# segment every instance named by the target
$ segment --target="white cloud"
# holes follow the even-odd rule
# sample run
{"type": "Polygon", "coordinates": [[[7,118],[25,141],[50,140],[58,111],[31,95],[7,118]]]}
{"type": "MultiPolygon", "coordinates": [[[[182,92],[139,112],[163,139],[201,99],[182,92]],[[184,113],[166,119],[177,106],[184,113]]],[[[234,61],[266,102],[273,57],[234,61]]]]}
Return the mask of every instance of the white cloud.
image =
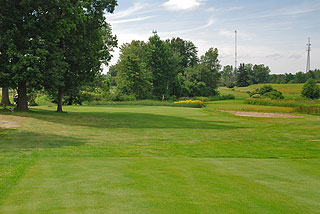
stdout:
{"type": "Polygon", "coordinates": [[[170,32],[165,32],[161,34],[164,35],[173,35],[178,34],[176,35],[182,34],[189,33],[187,32],[197,31],[201,30],[206,29],[214,24],[214,22],[213,18],[210,18],[207,23],[201,26],[196,27],[188,29],[170,32]]]}
{"type": "Polygon", "coordinates": [[[149,19],[155,17],[153,16],[147,16],[145,17],[141,17],[129,19],[118,20],[114,21],[110,21],[111,24],[119,24],[131,22],[141,21],[149,19]]]}
{"type": "Polygon", "coordinates": [[[276,54],[272,54],[265,56],[265,57],[269,59],[278,60],[284,56],[282,54],[274,53],[276,54]]]}
{"type": "Polygon", "coordinates": [[[298,54],[295,54],[291,55],[288,57],[290,59],[299,60],[303,57],[302,56],[298,54]]]}
{"type": "Polygon", "coordinates": [[[201,0],[169,0],[163,4],[168,10],[190,10],[198,8],[204,2],[201,0]]]}

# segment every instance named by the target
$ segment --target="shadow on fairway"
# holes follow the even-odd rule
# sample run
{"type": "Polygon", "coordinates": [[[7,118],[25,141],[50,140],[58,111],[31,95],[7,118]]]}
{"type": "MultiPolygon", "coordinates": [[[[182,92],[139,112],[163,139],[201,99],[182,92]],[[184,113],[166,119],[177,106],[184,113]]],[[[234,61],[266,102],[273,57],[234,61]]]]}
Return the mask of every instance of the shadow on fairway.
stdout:
{"type": "Polygon", "coordinates": [[[173,129],[231,129],[246,128],[248,127],[239,126],[231,122],[219,121],[211,121],[199,120],[181,117],[173,116],[168,116],[144,113],[120,112],[79,112],[61,113],[57,113],[52,111],[37,109],[29,112],[23,115],[24,116],[46,121],[65,125],[76,126],[84,126],[100,128],[121,128],[144,129],[166,129],[164,128],[173,129]]]}
{"type": "Polygon", "coordinates": [[[62,136],[50,134],[41,134],[33,132],[18,130],[20,129],[0,129],[0,152],[27,151],[31,151],[36,149],[57,148],[68,146],[79,146],[85,144],[84,140],[78,138],[62,136]]]}

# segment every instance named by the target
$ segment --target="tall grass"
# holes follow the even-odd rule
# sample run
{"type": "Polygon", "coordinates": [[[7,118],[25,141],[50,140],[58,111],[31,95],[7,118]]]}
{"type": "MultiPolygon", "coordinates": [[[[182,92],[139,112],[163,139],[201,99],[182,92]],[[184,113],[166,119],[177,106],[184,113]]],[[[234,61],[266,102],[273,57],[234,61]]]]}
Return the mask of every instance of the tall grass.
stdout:
{"type": "Polygon", "coordinates": [[[198,100],[203,102],[212,101],[230,100],[234,100],[235,98],[236,97],[232,94],[218,94],[218,95],[206,97],[182,97],[178,99],[181,100],[198,100]]]}
{"type": "Polygon", "coordinates": [[[257,105],[270,106],[288,107],[297,107],[303,105],[293,100],[279,100],[263,99],[249,98],[245,100],[245,104],[257,105]]]}
{"type": "Polygon", "coordinates": [[[307,114],[320,115],[320,106],[300,106],[295,108],[295,112],[303,113],[307,114]]]}
{"type": "Polygon", "coordinates": [[[318,100],[277,100],[263,99],[259,99],[249,98],[245,100],[245,104],[257,105],[270,106],[289,107],[293,107],[295,112],[310,114],[320,115],[320,101],[318,100]]]}
{"type": "Polygon", "coordinates": [[[289,107],[309,106],[319,106],[320,108],[320,101],[318,100],[307,100],[303,99],[295,100],[280,100],[262,99],[253,98],[249,98],[245,100],[246,105],[247,104],[260,105],[272,106],[289,107]]]}

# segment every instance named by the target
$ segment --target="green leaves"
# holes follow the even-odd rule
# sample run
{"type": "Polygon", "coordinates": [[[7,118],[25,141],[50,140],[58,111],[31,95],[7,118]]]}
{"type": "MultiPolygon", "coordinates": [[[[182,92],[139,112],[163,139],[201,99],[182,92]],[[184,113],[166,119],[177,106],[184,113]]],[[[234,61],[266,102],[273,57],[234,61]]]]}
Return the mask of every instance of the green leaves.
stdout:
{"type": "Polygon", "coordinates": [[[118,92],[127,95],[133,95],[138,99],[144,99],[151,96],[158,99],[166,98],[164,99],[186,96],[208,96],[217,94],[217,89],[220,76],[219,71],[221,67],[218,57],[218,50],[211,48],[201,59],[200,64],[197,55],[197,49],[192,42],[184,40],[180,38],[174,38],[170,40],[163,41],[155,31],[154,35],[150,37],[147,43],[140,41],[133,41],[129,44],[124,44],[121,48],[121,52],[120,59],[117,65],[111,68],[110,79],[117,73],[117,86],[118,92]]]}
{"type": "Polygon", "coordinates": [[[0,59],[5,68],[0,74],[0,85],[9,79],[13,82],[9,84],[16,86],[21,82],[25,82],[30,89],[44,87],[53,95],[60,89],[65,92],[78,90],[79,86],[94,79],[94,76],[100,72],[101,63],[108,63],[112,56],[110,53],[117,44],[116,37],[112,36],[111,27],[105,21],[104,16],[105,12],[113,12],[114,8],[117,4],[117,0],[72,0],[38,1],[25,0],[23,1],[2,1],[0,9],[0,59]]]}
{"type": "Polygon", "coordinates": [[[301,93],[303,97],[309,98],[312,99],[319,99],[320,95],[320,87],[317,85],[316,81],[310,78],[310,80],[309,78],[303,87],[303,89],[301,93]]]}

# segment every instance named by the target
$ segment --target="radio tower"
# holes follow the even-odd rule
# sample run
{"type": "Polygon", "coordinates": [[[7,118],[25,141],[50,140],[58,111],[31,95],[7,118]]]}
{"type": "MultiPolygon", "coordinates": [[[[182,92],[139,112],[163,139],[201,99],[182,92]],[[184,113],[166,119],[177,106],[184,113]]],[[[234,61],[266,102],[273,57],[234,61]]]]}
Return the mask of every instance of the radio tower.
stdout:
{"type": "Polygon", "coordinates": [[[237,53],[238,55],[237,50],[237,31],[235,31],[235,66],[234,70],[238,69],[237,68],[237,53]]]}
{"type": "Polygon", "coordinates": [[[306,72],[309,72],[310,70],[310,57],[311,47],[310,38],[308,38],[307,51],[307,63],[306,72]]]}

